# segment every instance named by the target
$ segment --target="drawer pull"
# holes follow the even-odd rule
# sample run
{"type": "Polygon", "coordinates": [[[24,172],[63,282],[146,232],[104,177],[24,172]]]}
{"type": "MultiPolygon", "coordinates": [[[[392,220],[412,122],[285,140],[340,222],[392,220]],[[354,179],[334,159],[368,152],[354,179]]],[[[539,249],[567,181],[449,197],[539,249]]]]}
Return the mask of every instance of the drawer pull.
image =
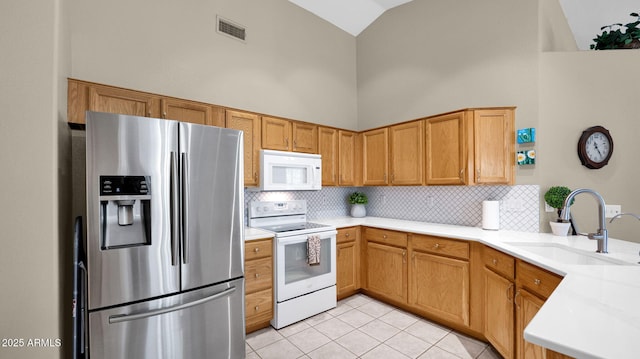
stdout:
{"type": "Polygon", "coordinates": [[[259,311],[259,306],[255,306],[255,310],[256,312],[259,311]]]}
{"type": "Polygon", "coordinates": [[[497,265],[498,260],[494,258],[493,260],[492,258],[492,261],[493,265],[497,265]]]}
{"type": "Polygon", "coordinates": [[[258,274],[257,272],[255,275],[255,278],[259,278],[260,276],[259,272],[258,274]]]}
{"type": "Polygon", "coordinates": [[[514,296],[511,291],[514,287],[514,285],[512,282],[507,289],[506,292],[507,299],[510,303],[512,300],[512,299],[514,296]]]}
{"type": "Polygon", "coordinates": [[[259,252],[259,248],[257,246],[254,250],[255,253],[258,253],[259,252]]]}
{"type": "Polygon", "coordinates": [[[434,246],[435,249],[438,249],[440,246],[439,242],[438,244],[437,242],[434,246]]]}
{"type": "Polygon", "coordinates": [[[535,279],[534,282],[535,285],[539,285],[541,284],[541,280],[539,279],[535,279]]]}
{"type": "Polygon", "coordinates": [[[345,236],[345,237],[349,237],[350,235],[350,233],[346,233],[345,236]]]}
{"type": "Polygon", "coordinates": [[[385,234],[383,234],[383,239],[387,239],[387,235],[385,234]]]}

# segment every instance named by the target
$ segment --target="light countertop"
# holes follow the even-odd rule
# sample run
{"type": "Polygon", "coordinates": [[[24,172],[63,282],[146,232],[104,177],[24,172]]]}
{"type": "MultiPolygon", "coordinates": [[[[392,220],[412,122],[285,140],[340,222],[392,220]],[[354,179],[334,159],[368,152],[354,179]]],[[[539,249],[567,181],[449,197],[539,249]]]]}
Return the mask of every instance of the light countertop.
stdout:
{"type": "Polygon", "coordinates": [[[244,232],[245,237],[245,241],[250,241],[260,239],[270,238],[274,237],[274,233],[272,232],[256,228],[249,227],[245,227],[244,232]]]}
{"type": "Polygon", "coordinates": [[[356,218],[340,217],[312,220],[339,228],[359,225],[480,242],[563,276],[563,280],[526,328],[524,334],[528,341],[577,358],[638,358],[640,354],[640,277],[639,254],[640,244],[609,238],[609,254],[595,253],[597,243],[584,236],[557,237],[549,233],[535,233],[511,231],[488,231],[481,228],[419,222],[373,217],[356,218]],[[568,247],[598,260],[616,261],[620,264],[587,264],[581,265],[569,264],[562,251],[552,259],[536,254],[518,246],[519,243],[568,247]]]}

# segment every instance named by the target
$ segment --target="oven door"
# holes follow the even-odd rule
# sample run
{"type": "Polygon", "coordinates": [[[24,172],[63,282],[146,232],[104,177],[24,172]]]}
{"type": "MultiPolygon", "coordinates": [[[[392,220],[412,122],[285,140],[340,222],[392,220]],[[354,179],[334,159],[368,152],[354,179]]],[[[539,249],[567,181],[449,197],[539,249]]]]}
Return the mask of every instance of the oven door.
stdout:
{"type": "Polygon", "coordinates": [[[289,236],[277,238],[276,245],[276,302],[281,302],[305,294],[332,286],[336,284],[336,230],[312,233],[308,235],[319,235],[321,240],[320,263],[316,265],[308,265],[307,260],[307,234],[289,236]]]}

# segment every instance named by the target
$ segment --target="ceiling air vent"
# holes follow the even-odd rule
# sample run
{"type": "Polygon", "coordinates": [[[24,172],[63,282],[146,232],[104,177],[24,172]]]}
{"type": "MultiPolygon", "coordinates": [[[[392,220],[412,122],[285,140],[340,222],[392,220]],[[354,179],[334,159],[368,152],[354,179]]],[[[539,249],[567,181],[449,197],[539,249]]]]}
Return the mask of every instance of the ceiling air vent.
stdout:
{"type": "Polygon", "coordinates": [[[226,19],[217,16],[217,32],[241,41],[244,42],[246,41],[246,29],[242,26],[226,19]]]}

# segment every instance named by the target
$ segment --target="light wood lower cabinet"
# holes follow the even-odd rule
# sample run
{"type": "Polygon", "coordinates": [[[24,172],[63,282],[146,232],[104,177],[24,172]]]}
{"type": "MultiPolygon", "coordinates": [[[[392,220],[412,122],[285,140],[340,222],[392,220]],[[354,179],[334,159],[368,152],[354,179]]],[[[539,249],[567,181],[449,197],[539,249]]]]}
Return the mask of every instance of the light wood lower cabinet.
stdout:
{"type": "Polygon", "coordinates": [[[360,252],[359,227],[348,227],[350,228],[339,229],[336,240],[337,242],[336,264],[337,276],[337,298],[341,299],[356,293],[360,288],[360,274],[359,270],[360,266],[360,252]]]}
{"type": "Polygon", "coordinates": [[[515,320],[513,296],[514,286],[513,281],[505,278],[485,267],[483,268],[484,274],[484,278],[485,294],[484,298],[485,304],[485,319],[484,333],[487,339],[504,358],[514,358],[515,348],[514,343],[514,326],[515,320]]]}
{"type": "Polygon", "coordinates": [[[273,316],[273,255],[272,238],[245,242],[245,322],[246,334],[268,326],[273,316]]]}
{"type": "Polygon", "coordinates": [[[437,237],[418,235],[411,235],[410,243],[411,262],[409,268],[409,292],[408,301],[409,305],[442,319],[448,322],[465,326],[469,326],[470,302],[469,291],[470,287],[469,243],[437,237]]]}
{"type": "Polygon", "coordinates": [[[369,228],[364,228],[363,238],[366,244],[365,256],[366,266],[366,289],[371,292],[397,303],[406,304],[407,300],[407,234],[401,232],[391,231],[369,228]]]}

